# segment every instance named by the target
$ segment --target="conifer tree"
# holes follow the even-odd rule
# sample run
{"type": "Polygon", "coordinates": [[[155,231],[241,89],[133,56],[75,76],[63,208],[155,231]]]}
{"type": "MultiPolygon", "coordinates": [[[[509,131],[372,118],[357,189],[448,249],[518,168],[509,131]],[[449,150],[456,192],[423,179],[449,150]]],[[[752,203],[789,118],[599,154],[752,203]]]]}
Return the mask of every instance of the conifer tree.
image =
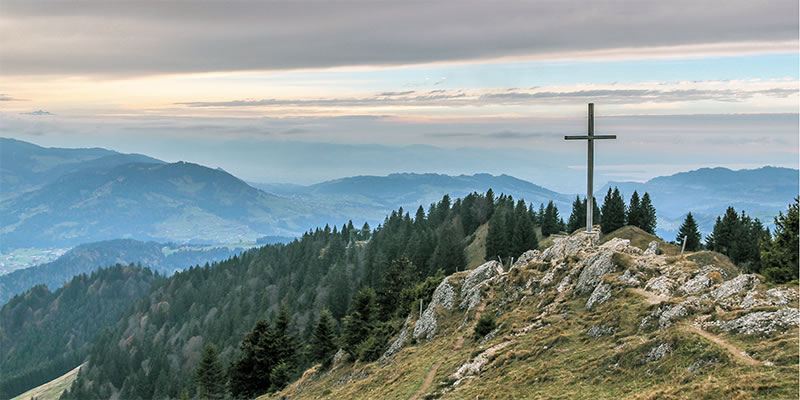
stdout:
{"type": "Polygon", "coordinates": [[[690,251],[696,251],[700,249],[701,245],[701,236],[696,223],[690,211],[679,229],[679,232],[675,241],[682,244],[685,240],[685,250],[690,251]]]}
{"type": "Polygon", "coordinates": [[[601,230],[604,234],[609,233],[624,226],[625,224],[625,204],[619,191],[615,186],[613,193],[610,187],[605,197],[603,205],[601,209],[601,230]]]}
{"type": "Polygon", "coordinates": [[[547,206],[544,211],[543,221],[541,226],[542,232],[543,237],[556,233],[560,232],[560,218],[558,214],[558,210],[553,201],[549,201],[547,206]]]}
{"type": "Polygon", "coordinates": [[[195,377],[197,385],[197,391],[199,399],[209,399],[213,400],[225,398],[225,375],[223,370],[218,361],[218,353],[215,345],[210,343],[205,346],[200,363],[195,371],[195,377]]]}
{"type": "Polygon", "coordinates": [[[771,281],[778,283],[783,283],[798,279],[798,245],[799,241],[798,228],[800,224],[800,201],[796,197],[794,203],[790,204],[786,214],[781,213],[774,219],[775,229],[772,239],[767,235],[762,241],[762,249],[761,256],[763,274],[771,281]]]}
{"type": "Polygon", "coordinates": [[[638,194],[635,189],[631,196],[627,210],[627,225],[641,227],[642,223],[642,211],[641,202],[638,194]]]}
{"type": "Polygon", "coordinates": [[[511,250],[511,256],[517,257],[526,251],[538,248],[538,240],[535,233],[533,224],[528,213],[524,203],[521,199],[517,204],[514,214],[517,221],[514,228],[514,233],[512,237],[511,250]]]}
{"type": "Polygon", "coordinates": [[[657,221],[656,210],[652,203],[650,198],[649,193],[645,192],[641,199],[640,208],[640,212],[639,216],[640,220],[640,228],[649,233],[654,234],[657,225],[657,221]]]}
{"type": "Polygon", "coordinates": [[[498,256],[503,257],[505,256],[506,243],[504,218],[503,211],[497,210],[489,221],[485,249],[485,260],[496,260],[498,256]]]}
{"type": "Polygon", "coordinates": [[[575,200],[572,204],[572,210],[568,220],[567,227],[567,232],[571,233],[585,226],[586,218],[586,200],[581,200],[580,196],[576,196],[575,200]]]}
{"type": "Polygon", "coordinates": [[[329,366],[333,356],[336,351],[335,336],[335,323],[331,317],[327,309],[323,309],[320,313],[316,326],[314,326],[309,346],[310,358],[315,361],[322,363],[323,367],[329,366]]]}

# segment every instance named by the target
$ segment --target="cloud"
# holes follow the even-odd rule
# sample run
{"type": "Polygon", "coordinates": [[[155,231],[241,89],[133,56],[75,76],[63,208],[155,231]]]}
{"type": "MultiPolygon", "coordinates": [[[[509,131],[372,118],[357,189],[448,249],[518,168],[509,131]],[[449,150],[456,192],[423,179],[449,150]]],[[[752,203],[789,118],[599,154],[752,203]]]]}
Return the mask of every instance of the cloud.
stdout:
{"type": "Polygon", "coordinates": [[[499,131],[501,132],[496,132],[486,135],[491,138],[498,139],[520,139],[536,137],[542,137],[546,135],[539,133],[528,133],[513,131],[499,131]]]}
{"type": "Polygon", "coordinates": [[[454,0],[410,2],[365,1],[264,2],[213,0],[206,1],[112,2],[104,0],[89,0],[76,3],[53,1],[36,2],[6,1],[0,19],[0,53],[4,74],[134,75],[191,72],[293,69],[362,65],[389,65],[515,57],[549,57],[554,54],[583,55],[611,50],[615,54],[651,49],[646,57],[659,57],[666,46],[679,53],[684,46],[701,46],[698,51],[709,51],[715,46],[740,48],[743,42],[750,51],[797,51],[798,7],[797,0],[711,0],[707,1],[683,0],[656,3],[631,0],[587,4],[582,1],[512,1],[492,3],[454,0]]]}
{"type": "MultiPolygon", "coordinates": [[[[195,101],[174,103],[178,105],[195,108],[286,107],[299,107],[322,108],[407,106],[422,107],[468,107],[491,106],[570,104],[578,102],[589,101],[620,105],[629,104],[694,102],[699,101],[710,101],[726,103],[744,102],[759,96],[777,98],[797,97],[800,92],[797,88],[797,81],[770,81],[753,83],[718,82],[660,83],[636,84],[629,88],[609,89],[567,90],[556,91],[539,88],[526,90],[512,89],[450,90],[441,89],[421,93],[416,91],[382,92],[372,96],[356,97],[337,97],[310,99],[302,98],[229,100],[219,101],[195,101]]],[[[613,84],[608,86],[615,87],[619,85],[613,84]]]]}
{"type": "Polygon", "coordinates": [[[682,89],[668,90],[646,89],[613,89],[583,90],[559,92],[548,91],[493,93],[482,95],[480,101],[491,104],[520,104],[536,102],[553,102],[574,103],[576,98],[615,104],[626,104],[646,102],[680,102],[709,100],[727,102],[739,102],[758,96],[785,98],[799,93],[798,89],[792,88],[772,88],[768,89],[751,90],[743,89],[682,89]]]}
{"type": "Polygon", "coordinates": [[[38,116],[45,116],[56,115],[52,113],[47,111],[45,111],[40,109],[40,110],[28,112],[23,112],[19,114],[25,115],[38,116]]]}
{"type": "Polygon", "coordinates": [[[5,94],[0,93],[0,101],[27,101],[24,99],[20,99],[11,97],[5,94]]]}

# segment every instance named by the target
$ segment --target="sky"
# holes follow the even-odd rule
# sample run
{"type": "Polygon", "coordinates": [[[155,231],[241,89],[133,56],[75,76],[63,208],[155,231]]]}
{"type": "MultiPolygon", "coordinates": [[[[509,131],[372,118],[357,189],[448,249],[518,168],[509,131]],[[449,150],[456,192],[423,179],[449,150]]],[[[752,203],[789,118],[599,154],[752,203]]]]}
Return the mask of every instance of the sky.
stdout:
{"type": "Polygon", "coordinates": [[[586,133],[586,103],[595,102],[596,134],[617,134],[618,140],[596,143],[596,186],[611,180],[646,180],[653,177],[704,167],[754,168],[769,165],[797,168],[800,95],[798,1],[556,1],[290,1],[2,1],[0,16],[0,135],[51,147],[104,147],[123,152],[138,152],[169,161],[183,160],[224,169],[248,181],[309,184],[345,176],[413,172],[510,174],[565,193],[579,193],[585,185],[585,144],[563,141],[563,135],[586,133]]]}

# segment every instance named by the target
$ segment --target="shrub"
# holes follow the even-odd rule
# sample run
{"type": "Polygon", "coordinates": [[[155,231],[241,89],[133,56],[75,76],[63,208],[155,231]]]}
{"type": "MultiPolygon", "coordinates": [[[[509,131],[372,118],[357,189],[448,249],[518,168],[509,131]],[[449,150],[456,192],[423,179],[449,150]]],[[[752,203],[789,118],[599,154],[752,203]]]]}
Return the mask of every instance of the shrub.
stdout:
{"type": "Polygon", "coordinates": [[[487,313],[481,316],[476,325],[474,329],[474,338],[477,340],[484,337],[491,332],[496,328],[496,322],[493,316],[487,313]]]}

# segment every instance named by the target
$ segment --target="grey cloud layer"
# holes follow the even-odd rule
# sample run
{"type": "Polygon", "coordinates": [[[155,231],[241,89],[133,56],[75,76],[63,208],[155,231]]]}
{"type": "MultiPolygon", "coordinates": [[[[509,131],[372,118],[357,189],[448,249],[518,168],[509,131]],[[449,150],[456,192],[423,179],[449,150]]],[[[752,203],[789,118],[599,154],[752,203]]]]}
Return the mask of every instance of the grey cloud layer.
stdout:
{"type": "Polygon", "coordinates": [[[3,74],[128,74],[302,68],[373,64],[399,64],[619,48],[749,41],[782,41],[798,39],[798,4],[796,0],[753,1],[749,0],[709,1],[683,0],[660,2],[634,0],[606,2],[563,1],[559,2],[527,1],[492,2],[451,0],[398,2],[378,1],[208,1],[194,2],[178,1],[140,2],[82,1],[78,2],[5,0],[0,18],[0,53],[3,74]]]}
{"type": "Polygon", "coordinates": [[[535,91],[525,92],[516,90],[486,93],[469,93],[459,90],[452,91],[438,90],[427,92],[406,91],[402,92],[384,92],[371,97],[349,98],[295,99],[253,99],[243,100],[180,102],[176,104],[191,107],[329,107],[357,107],[380,106],[471,106],[575,103],[577,98],[592,101],[601,101],[608,104],[637,104],[651,102],[661,103],[709,100],[711,101],[734,102],[744,101],[755,96],[763,96],[781,98],[798,95],[798,89],[776,88],[751,90],[743,89],[679,89],[668,90],[648,89],[609,89],[566,91],[559,92],[549,91],[535,91]]]}

